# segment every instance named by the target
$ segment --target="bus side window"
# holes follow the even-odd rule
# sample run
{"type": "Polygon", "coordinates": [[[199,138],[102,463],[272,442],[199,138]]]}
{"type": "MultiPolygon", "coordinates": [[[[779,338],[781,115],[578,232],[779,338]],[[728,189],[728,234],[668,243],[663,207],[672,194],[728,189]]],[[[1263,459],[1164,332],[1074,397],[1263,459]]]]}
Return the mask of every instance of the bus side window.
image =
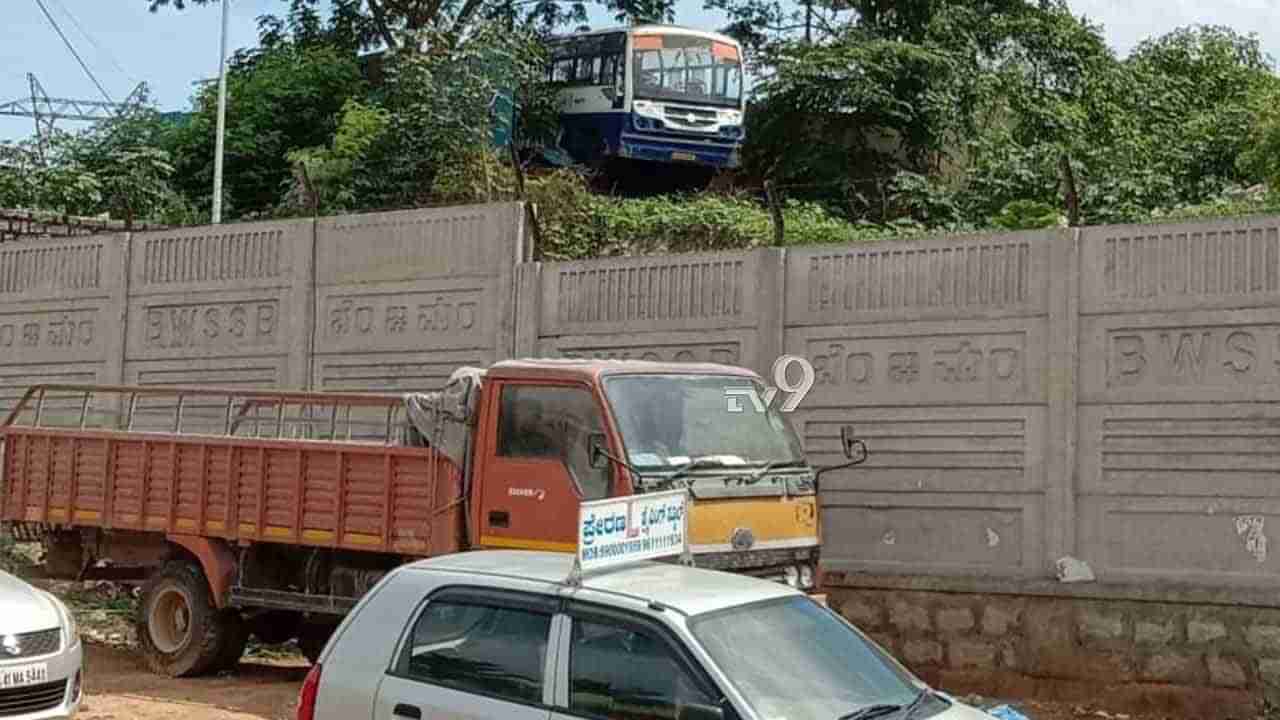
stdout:
{"type": "Polygon", "coordinates": [[[574,58],[558,58],[553,63],[551,73],[551,82],[560,83],[567,83],[573,81],[574,65],[574,58]]]}
{"type": "Polygon", "coordinates": [[[603,58],[599,80],[599,84],[603,85],[614,86],[618,85],[618,67],[620,56],[616,54],[610,54],[603,58]]]}
{"type": "Polygon", "coordinates": [[[601,61],[600,56],[586,56],[578,58],[577,76],[575,84],[588,86],[598,84],[598,80],[601,61]]]}

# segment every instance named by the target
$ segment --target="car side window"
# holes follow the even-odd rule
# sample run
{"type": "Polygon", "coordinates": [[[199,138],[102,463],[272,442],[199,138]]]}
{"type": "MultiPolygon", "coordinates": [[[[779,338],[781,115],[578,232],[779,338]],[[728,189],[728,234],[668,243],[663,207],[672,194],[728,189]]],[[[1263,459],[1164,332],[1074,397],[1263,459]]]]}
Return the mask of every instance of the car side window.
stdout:
{"type": "Polygon", "coordinates": [[[575,619],[572,627],[570,657],[570,711],[576,714],[606,720],[676,720],[686,705],[716,705],[716,700],[708,695],[694,679],[665,642],[646,630],[604,622],[575,619]]]}
{"type": "Polygon", "coordinates": [[[541,704],[543,697],[544,663],[551,618],[550,614],[458,600],[441,600],[428,603],[414,625],[401,665],[401,672],[406,678],[522,703],[541,704]]]}
{"type": "Polygon", "coordinates": [[[497,454],[504,457],[561,458],[588,501],[608,497],[611,468],[609,464],[594,469],[590,465],[589,439],[591,435],[605,432],[602,417],[594,396],[584,388],[559,386],[507,385],[502,388],[500,403],[497,454]]]}

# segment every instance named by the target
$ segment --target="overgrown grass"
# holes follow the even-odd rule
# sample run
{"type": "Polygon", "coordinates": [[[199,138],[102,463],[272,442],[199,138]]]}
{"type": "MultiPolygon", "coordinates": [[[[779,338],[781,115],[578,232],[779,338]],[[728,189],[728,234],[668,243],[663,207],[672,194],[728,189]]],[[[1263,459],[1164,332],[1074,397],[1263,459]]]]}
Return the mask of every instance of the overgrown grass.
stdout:
{"type": "MultiPolygon", "coordinates": [[[[774,225],[768,209],[748,195],[703,194],[683,196],[677,195],[632,199],[593,194],[582,177],[570,171],[561,171],[529,181],[529,199],[538,206],[543,253],[547,259],[577,259],[604,256],[735,250],[776,244],[774,225]]],[[[851,223],[833,215],[819,205],[792,201],[783,206],[784,245],[860,242],[921,235],[925,228],[911,223],[886,226],[851,223]]]]}

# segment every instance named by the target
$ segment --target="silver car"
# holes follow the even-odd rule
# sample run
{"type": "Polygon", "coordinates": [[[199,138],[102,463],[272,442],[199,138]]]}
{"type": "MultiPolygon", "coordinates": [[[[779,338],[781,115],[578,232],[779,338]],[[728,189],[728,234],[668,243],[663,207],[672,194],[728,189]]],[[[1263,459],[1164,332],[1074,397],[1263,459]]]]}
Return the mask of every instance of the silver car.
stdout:
{"type": "Polygon", "coordinates": [[[343,720],[360,717],[376,720],[570,720],[577,718],[615,720],[990,720],[990,716],[927,687],[843,618],[794,589],[764,580],[664,563],[644,563],[585,576],[579,584],[567,583],[574,557],[570,554],[505,551],[479,551],[425,560],[393,570],[349,613],[311,670],[300,696],[298,720],[343,720]]]}
{"type": "Polygon", "coordinates": [[[82,647],[74,618],[64,604],[51,594],[35,588],[10,574],[0,571],[0,719],[41,720],[72,717],[79,708],[82,691],[82,647]]]}

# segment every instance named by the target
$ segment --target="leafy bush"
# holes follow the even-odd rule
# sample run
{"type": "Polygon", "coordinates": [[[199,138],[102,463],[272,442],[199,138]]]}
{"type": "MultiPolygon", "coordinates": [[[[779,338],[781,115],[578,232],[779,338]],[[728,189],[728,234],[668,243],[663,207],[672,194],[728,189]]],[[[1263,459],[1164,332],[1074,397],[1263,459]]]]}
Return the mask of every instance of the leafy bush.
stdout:
{"type": "Polygon", "coordinates": [[[1008,203],[997,216],[992,219],[992,224],[998,228],[1010,231],[1036,229],[1061,226],[1066,226],[1066,218],[1054,207],[1044,203],[1028,200],[1019,200],[1008,203]]]}
{"type": "MultiPolygon", "coordinates": [[[[543,255],[546,259],[578,259],[602,256],[736,250],[773,244],[774,232],[771,215],[760,201],[744,195],[721,195],[665,196],[637,199],[592,195],[585,178],[567,169],[529,181],[529,199],[538,209],[543,255]]],[[[924,227],[909,222],[886,226],[849,223],[813,203],[789,201],[783,209],[786,245],[857,242],[920,234],[924,227]]]]}

